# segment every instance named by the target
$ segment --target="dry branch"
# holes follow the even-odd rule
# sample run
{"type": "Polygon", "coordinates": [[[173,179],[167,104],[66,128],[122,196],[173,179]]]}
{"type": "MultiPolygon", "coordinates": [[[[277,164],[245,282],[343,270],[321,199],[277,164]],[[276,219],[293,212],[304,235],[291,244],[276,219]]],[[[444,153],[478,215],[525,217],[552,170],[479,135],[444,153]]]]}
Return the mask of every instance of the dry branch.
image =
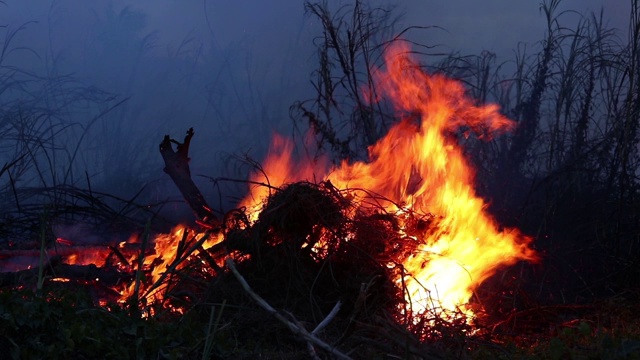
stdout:
{"type": "MultiPolygon", "coordinates": [[[[298,335],[305,339],[309,343],[314,344],[338,358],[347,360],[351,358],[315,336],[314,334],[308,332],[304,327],[300,326],[295,323],[288,320],[261,297],[253,291],[242,275],[238,272],[232,258],[227,258],[225,262],[233,274],[250,297],[261,307],[289,328],[293,333],[298,335]]],[[[333,310],[330,315],[334,312],[333,310]]]]}
{"type": "Polygon", "coordinates": [[[212,213],[203,196],[191,178],[189,163],[190,159],[188,156],[190,141],[194,134],[193,128],[189,128],[182,144],[166,135],[160,144],[159,149],[165,163],[164,171],[169,175],[193,211],[200,222],[206,225],[211,226],[218,223],[217,217],[212,213]],[[174,151],[172,144],[176,144],[176,150],[174,151]]]}

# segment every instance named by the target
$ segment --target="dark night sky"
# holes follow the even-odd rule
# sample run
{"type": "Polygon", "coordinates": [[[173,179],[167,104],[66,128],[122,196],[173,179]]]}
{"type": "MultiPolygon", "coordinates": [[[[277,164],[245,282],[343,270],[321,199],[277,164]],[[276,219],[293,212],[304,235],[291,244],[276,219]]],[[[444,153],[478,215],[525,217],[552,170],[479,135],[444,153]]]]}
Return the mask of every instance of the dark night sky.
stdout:
{"type": "MultiPolygon", "coordinates": [[[[149,165],[150,178],[162,177],[160,159],[156,152],[157,141],[165,132],[179,137],[189,126],[195,126],[200,140],[196,137],[192,155],[194,169],[215,176],[228,175],[235,170],[220,162],[216,154],[247,152],[260,159],[274,130],[290,134],[289,107],[293,102],[313,96],[308,77],[317,62],[311,39],[322,31],[317,21],[304,16],[302,1],[122,0],[54,0],[6,0],[0,6],[0,25],[8,25],[9,31],[33,20],[13,41],[13,47],[25,46],[34,51],[15,51],[5,61],[5,65],[14,65],[42,74],[54,68],[60,73],[72,73],[86,85],[95,86],[129,99],[123,108],[107,117],[94,129],[93,146],[106,154],[91,156],[88,150],[83,153],[84,167],[98,166],[93,173],[105,175],[114,168],[113,159],[128,159],[117,162],[119,174],[140,173],[137,168],[149,165]],[[129,5],[133,15],[124,26],[109,24],[109,10],[114,17],[129,5]],[[142,52],[130,38],[141,39],[150,34],[147,47],[142,52]],[[134,169],[123,166],[135,156],[141,157],[134,169]]],[[[404,0],[393,2],[404,15],[398,28],[412,25],[439,26],[443,29],[417,33],[415,40],[428,44],[443,44],[442,51],[459,51],[464,54],[476,54],[483,50],[495,51],[501,58],[509,58],[519,41],[533,46],[544,37],[545,23],[537,0],[498,0],[486,1],[464,0],[404,0]]],[[[560,8],[586,14],[604,8],[605,19],[625,35],[630,2],[623,0],[563,0],[560,8]]],[[[564,24],[571,26],[578,18],[578,14],[566,14],[564,24]]],[[[330,1],[331,6],[335,8],[348,1],[330,1]]],[[[122,182],[117,176],[112,176],[108,181],[122,182]]],[[[81,121],[83,113],[72,115],[81,121]]]]}

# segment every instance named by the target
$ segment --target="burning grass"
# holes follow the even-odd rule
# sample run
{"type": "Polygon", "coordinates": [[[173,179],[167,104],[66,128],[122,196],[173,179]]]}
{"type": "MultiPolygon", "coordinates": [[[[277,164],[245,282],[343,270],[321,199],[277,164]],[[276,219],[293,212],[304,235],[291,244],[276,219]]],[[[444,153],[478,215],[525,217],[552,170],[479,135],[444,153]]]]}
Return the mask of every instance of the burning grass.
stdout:
{"type": "MultiPolygon", "coordinates": [[[[46,264],[43,289],[38,293],[6,287],[1,291],[2,330],[8,336],[3,344],[18,357],[41,356],[55,358],[96,356],[102,352],[108,357],[143,357],[154,354],[163,358],[198,357],[206,353],[215,358],[307,358],[311,356],[365,358],[388,356],[422,359],[454,358],[558,358],[596,354],[611,356],[628,356],[638,349],[640,332],[630,320],[634,313],[627,298],[586,307],[526,307],[501,315],[492,302],[508,299],[507,294],[484,289],[484,296],[474,298],[470,306],[478,316],[470,320],[465,310],[443,316],[443,310],[436,306],[414,318],[405,297],[406,289],[395,280],[402,271],[401,263],[419,245],[415,238],[436,231],[440,218],[431,214],[402,213],[402,218],[379,207],[362,208],[356,205],[352,191],[338,190],[329,182],[297,182],[274,189],[264,203],[256,221],[251,223],[241,209],[230,212],[217,234],[210,228],[201,233],[180,228],[167,235],[150,237],[144,246],[145,232],[120,249],[120,256],[105,252],[104,269],[120,269],[121,280],[137,287],[138,291],[100,293],[97,286],[105,281],[58,281],[64,277],[59,263],[46,264]],[[304,331],[330,347],[326,350],[305,338],[304,331]],[[232,259],[237,275],[223,262],[223,258],[232,259]],[[268,310],[255,300],[256,295],[272,309],[268,310]],[[97,324],[96,329],[86,333],[89,322],[97,324]],[[46,338],[58,345],[46,348],[46,338]],[[246,282],[247,288],[239,286],[239,276],[246,282]],[[119,346],[109,345],[113,340],[118,338],[119,346]],[[157,276],[153,273],[158,267],[164,269],[157,276]],[[132,258],[125,267],[122,258],[132,258]],[[29,337],[34,331],[44,335],[29,337]],[[112,338],[100,337],[101,332],[112,338]]],[[[30,280],[26,278],[19,289],[35,282],[38,274],[35,270],[30,280]]]]}
{"type": "MultiPolygon", "coordinates": [[[[4,296],[31,283],[43,281],[43,288],[62,292],[66,289],[85,290],[86,298],[84,305],[104,306],[112,311],[122,308],[134,318],[144,317],[156,321],[178,321],[188,315],[206,319],[219,304],[217,321],[234,333],[245,334],[236,343],[242,349],[253,346],[296,348],[299,339],[282,324],[274,320],[273,314],[258,307],[221,260],[228,256],[237,262],[237,268],[251,288],[281,315],[303,328],[316,326],[341,305],[322,332],[324,340],[337,348],[398,352],[409,337],[417,352],[424,344],[453,339],[460,340],[471,333],[462,313],[458,322],[445,322],[436,314],[423,314],[419,323],[410,319],[410,307],[402,306],[404,289],[395,282],[400,270],[399,263],[418,245],[413,237],[401,234],[397,217],[381,209],[357,209],[349,192],[340,191],[327,182],[320,183],[298,182],[276,189],[267,199],[256,222],[228,220],[217,235],[210,229],[201,234],[178,229],[171,234],[149,238],[150,234],[144,233],[117,247],[106,246],[104,251],[93,254],[93,261],[103,264],[100,268],[93,266],[93,273],[82,272],[86,265],[67,265],[64,258],[46,263],[42,274],[36,269],[3,290],[4,296]],[[111,291],[99,292],[105,286],[111,291]]],[[[436,223],[431,215],[419,216],[409,213],[404,216],[404,229],[407,234],[424,234],[436,223]]],[[[246,218],[241,210],[235,210],[226,217],[234,220],[246,218]]],[[[50,296],[44,296],[45,301],[55,301],[50,296]]]]}
{"type": "MultiPolygon", "coordinates": [[[[241,209],[232,211],[219,223],[190,178],[187,150],[194,131],[190,129],[182,144],[165,136],[160,148],[168,172],[200,220],[203,234],[177,228],[172,234],[151,237],[149,225],[140,237],[108,248],[106,254],[97,254],[93,262],[123,274],[125,281],[117,286],[118,298],[99,301],[118,301],[133,317],[170,318],[198,310],[202,303],[227,304],[242,308],[252,308],[246,300],[254,300],[264,311],[253,317],[244,312],[228,321],[248,329],[273,317],[306,342],[309,355],[316,357],[316,346],[331,355],[347,357],[339,348],[357,349],[362,338],[371,349],[382,343],[381,351],[394,353],[403,350],[416,355],[433,350],[429,344],[445,343],[447,350],[463,351],[468,338],[481,332],[476,320],[480,307],[470,303],[474,290],[502,266],[538,258],[528,246],[530,240],[514,229],[501,229],[484,209],[484,200],[476,195],[473,186],[474,171],[450,134],[460,128],[470,129],[480,138],[490,138],[490,132],[506,130],[513,125],[491,105],[479,106],[466,96],[461,84],[445,77],[425,74],[408,56],[408,49],[400,46],[387,50],[388,70],[376,72],[376,81],[396,105],[401,118],[408,112],[413,115],[392,126],[387,135],[370,147],[368,162],[345,162],[322,174],[320,183],[309,182],[319,171],[314,163],[296,163],[290,156],[291,143],[279,137],[262,170],[252,175],[252,183],[260,183],[262,176],[270,186],[253,188],[241,209]],[[127,244],[136,246],[137,254],[124,253],[127,244]],[[316,337],[322,326],[324,341],[316,337]],[[407,340],[414,348],[406,350],[407,340]]],[[[43,262],[46,242],[42,241],[37,290],[42,291],[45,279],[74,280],[56,275],[56,269],[43,262]]],[[[97,275],[94,284],[103,280],[97,275]]]]}

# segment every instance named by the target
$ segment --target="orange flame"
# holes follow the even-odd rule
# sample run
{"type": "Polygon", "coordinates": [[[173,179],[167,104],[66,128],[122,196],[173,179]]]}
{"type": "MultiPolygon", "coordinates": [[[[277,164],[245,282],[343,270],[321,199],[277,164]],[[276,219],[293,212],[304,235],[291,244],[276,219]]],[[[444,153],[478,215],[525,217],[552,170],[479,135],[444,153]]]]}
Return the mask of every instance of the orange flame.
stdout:
{"type": "Polygon", "coordinates": [[[294,148],[294,144],[287,139],[277,134],[274,134],[269,151],[263,163],[260,171],[250,174],[249,181],[254,184],[248,196],[243,199],[238,207],[245,208],[250,221],[254,222],[258,218],[262,205],[271,193],[273,188],[277,188],[287,183],[303,180],[314,180],[319,169],[322,169],[321,161],[305,164],[297,162],[292,155],[294,148]]]}
{"type": "MultiPolygon", "coordinates": [[[[147,279],[147,284],[140,289],[140,295],[144,294],[145,298],[140,300],[147,304],[152,304],[160,302],[164,299],[164,292],[166,291],[167,283],[162,281],[163,277],[169,273],[169,269],[172,265],[179,253],[178,248],[181,241],[185,236],[186,227],[182,226],[176,226],[170,234],[161,234],[156,236],[153,240],[153,252],[144,256],[142,269],[149,272],[147,279]],[[147,291],[150,287],[154,288],[147,291]]],[[[208,249],[222,240],[222,234],[212,234],[202,245],[202,249],[208,249]]],[[[130,296],[135,295],[135,282],[131,282],[126,289],[121,292],[121,302],[125,302],[130,296]]],[[[191,236],[184,239],[192,243],[201,239],[206,233],[195,233],[191,232],[191,236]]],[[[188,263],[188,261],[178,262],[175,268],[177,271],[188,263]]],[[[133,255],[130,260],[130,263],[134,264],[138,255],[133,255]]],[[[172,309],[176,311],[182,311],[182,309],[172,309]]],[[[223,259],[217,259],[222,263],[223,259]]]]}
{"type": "MultiPolygon", "coordinates": [[[[275,135],[269,153],[260,171],[252,174],[250,179],[255,185],[239,206],[247,208],[247,214],[253,222],[257,219],[262,205],[273,188],[295,181],[329,180],[336,188],[347,190],[360,207],[380,206],[400,219],[409,211],[437,216],[437,225],[421,238],[413,237],[416,245],[409,255],[388,265],[397,269],[396,283],[404,292],[408,308],[400,307],[416,317],[429,311],[446,319],[460,310],[467,315],[474,315],[466,306],[475,288],[503,266],[511,265],[520,260],[536,261],[536,253],[528,247],[531,240],[514,229],[500,230],[498,224],[487,214],[485,202],[476,195],[473,185],[475,173],[463,155],[452,132],[473,130],[480,138],[490,137],[492,133],[509,130],[514,124],[499,113],[496,105],[477,105],[467,96],[461,83],[438,75],[427,75],[407,56],[408,48],[397,46],[386,52],[387,69],[378,71],[375,79],[379,93],[389,98],[404,119],[391,128],[387,135],[369,148],[369,162],[345,162],[331,169],[318,162],[299,162],[292,157],[293,143],[282,137],[275,135]],[[373,202],[370,194],[377,196],[373,202]]],[[[156,236],[153,240],[154,247],[142,255],[146,281],[135,295],[135,281],[121,290],[122,302],[132,295],[145,296],[142,300],[148,304],[161,302],[167,284],[161,280],[169,273],[183,235],[184,228],[178,227],[171,234],[156,236]]],[[[111,250],[104,248],[69,259],[71,264],[102,263],[111,250]]],[[[136,266],[140,255],[139,250],[123,261],[130,269],[136,266]]],[[[203,244],[205,249],[222,240],[222,234],[217,234],[203,244]]],[[[126,244],[140,242],[134,235],[126,244]]],[[[410,236],[401,229],[401,235],[410,236]]]]}
{"type": "MultiPolygon", "coordinates": [[[[439,75],[427,75],[407,55],[409,49],[398,45],[386,52],[387,71],[377,71],[376,88],[390,99],[400,114],[419,115],[419,121],[406,118],[392,128],[387,135],[369,148],[369,162],[346,162],[324,174],[339,189],[364,189],[390,200],[382,204],[387,212],[401,214],[407,210],[434,214],[441,218],[435,231],[426,238],[416,239],[419,245],[401,264],[403,270],[396,280],[405,289],[405,298],[411,306],[410,311],[415,315],[430,311],[443,315],[461,310],[471,316],[471,310],[464,308],[472,296],[473,290],[502,266],[511,265],[520,260],[535,261],[536,253],[528,247],[531,239],[523,236],[515,229],[500,230],[495,221],[487,214],[485,201],[476,195],[473,185],[475,173],[463,155],[451,132],[462,129],[471,129],[481,138],[489,138],[492,132],[505,131],[513,127],[513,123],[500,114],[496,105],[475,105],[473,100],[467,97],[461,83],[439,75]]],[[[254,174],[251,180],[258,181],[267,175],[271,186],[279,186],[289,181],[312,180],[313,163],[295,163],[291,157],[292,144],[277,136],[261,172],[254,174]]],[[[256,186],[242,204],[250,209],[256,209],[268,195],[268,189],[256,186]]],[[[360,206],[367,206],[364,198],[360,198],[360,206]]]]}
{"type": "MultiPolygon", "coordinates": [[[[201,239],[205,233],[190,232],[190,236],[184,238],[187,227],[180,225],[174,228],[169,234],[161,234],[155,235],[149,244],[147,249],[140,249],[142,241],[137,234],[131,235],[128,240],[120,243],[118,247],[122,250],[128,245],[132,247],[126,252],[121,252],[124,261],[117,261],[115,265],[121,270],[134,271],[138,268],[140,256],[142,256],[142,262],[140,270],[144,273],[144,277],[141,281],[138,294],[135,293],[136,281],[120,284],[116,290],[121,294],[117,302],[122,304],[127,303],[131,296],[138,296],[140,301],[144,304],[162,304],[168,283],[162,280],[170,273],[170,268],[175,260],[179,253],[178,249],[183,237],[189,245],[201,239]],[[144,254],[139,253],[144,250],[144,254]]],[[[85,265],[94,264],[100,267],[105,266],[105,261],[113,251],[107,247],[103,246],[84,250],[75,249],[73,253],[67,254],[65,260],[66,264],[85,265]]],[[[222,234],[211,234],[202,244],[202,249],[207,249],[222,241],[222,234]]],[[[175,270],[181,270],[189,261],[176,262],[175,270]]],[[[217,259],[221,267],[223,259],[217,259]]],[[[55,281],[64,281],[65,279],[59,278],[55,281]]],[[[170,309],[178,312],[183,309],[170,309]]]]}

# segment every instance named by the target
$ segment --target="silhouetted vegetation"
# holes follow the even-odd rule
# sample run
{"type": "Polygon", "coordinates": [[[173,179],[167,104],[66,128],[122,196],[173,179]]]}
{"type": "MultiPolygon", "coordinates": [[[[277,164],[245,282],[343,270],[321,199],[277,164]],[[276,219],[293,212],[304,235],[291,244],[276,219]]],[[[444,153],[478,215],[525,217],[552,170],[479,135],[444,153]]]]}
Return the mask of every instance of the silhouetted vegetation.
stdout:
{"type": "MultiPolygon", "coordinates": [[[[582,14],[574,27],[563,26],[566,16],[577,14],[559,11],[561,0],[544,0],[539,10],[547,28],[536,45],[517,44],[514,58],[507,61],[490,52],[473,55],[446,53],[429,44],[430,27],[397,28],[396,10],[358,0],[334,10],[328,2],[305,2],[306,16],[319,20],[323,29],[316,39],[318,68],[310,75],[315,97],[298,101],[289,110],[298,136],[310,130],[317,142],[307,149],[315,155],[328,155],[333,161],[366,159],[367,147],[377,141],[400,118],[388,103],[377,101],[373,73],[383,65],[382,53],[392,41],[410,41],[425,70],[459,79],[478,103],[498,103],[503,113],[518,124],[514,132],[486,141],[461,133],[455,134],[477,170],[477,191],[490,202],[490,210],[504,226],[515,226],[531,236],[544,261],[539,265],[520,264],[502,272],[478,289],[474,302],[491,305],[477,335],[465,324],[418,323],[401,329],[378,308],[356,332],[350,332],[359,318],[342,318],[331,328],[329,336],[351,346],[353,358],[392,357],[415,358],[636,358],[640,352],[640,331],[637,311],[640,273],[640,64],[640,0],[628,0],[631,10],[628,29],[609,28],[604,13],[582,14]],[[430,330],[439,336],[424,341],[430,330]]],[[[122,121],[134,121],[141,111],[127,103],[145,54],[153,48],[154,34],[142,34],[144,16],[128,7],[103,19],[88,50],[90,64],[110,68],[103,55],[124,48],[131,57],[122,59],[123,71],[102,80],[120,83],[108,91],[84,84],[72,74],[61,73],[52,50],[46,70],[40,73],[15,66],[11,56],[40,57],[32,49],[14,44],[22,28],[0,28],[0,249],[55,246],[54,226],[78,222],[90,224],[100,231],[131,232],[153,219],[152,228],[160,230],[170,227],[158,214],[168,201],[142,196],[150,178],[147,171],[137,171],[156,150],[155,145],[140,154],[140,144],[128,144],[121,128],[122,121]],[[98,163],[99,182],[87,170],[89,164],[98,163]],[[121,186],[114,195],[105,191],[111,183],[121,186]],[[91,129],[101,126],[98,136],[91,129]],[[111,37],[111,27],[120,29],[111,37]]],[[[191,307],[185,316],[141,319],[111,303],[108,311],[93,304],[91,299],[56,288],[43,292],[40,278],[37,291],[0,291],[0,349],[13,358],[195,358],[308,357],[310,352],[280,324],[267,323],[271,317],[250,301],[243,292],[217,293],[211,278],[173,269],[177,278],[189,276],[200,293],[183,297],[191,307]],[[245,300],[230,304],[224,301],[232,297],[245,300]]],[[[312,295],[314,274],[299,273],[292,256],[289,263],[267,264],[282,283],[267,295],[280,307],[297,305],[299,299],[279,298],[287,273],[306,277],[290,292],[305,291],[316,314],[302,320],[317,323],[342,294],[332,294],[319,306],[312,295]]],[[[233,102],[231,113],[243,111],[244,102],[213,81],[188,88],[194,92],[208,88],[206,114],[221,115],[221,101],[233,102]]],[[[194,75],[221,76],[198,66],[204,55],[186,39],[169,59],[189,63],[194,75]]],[[[301,209],[276,206],[266,216],[274,224],[269,231],[292,231],[282,216],[305,215],[301,209]]],[[[349,299],[357,298],[369,290],[341,276],[342,286],[350,287],[349,299]]],[[[264,263],[248,263],[241,270],[264,275],[264,263]]],[[[267,293],[273,278],[255,276],[267,293]]],[[[215,280],[233,285],[236,281],[230,276],[215,280]]],[[[284,198],[292,196],[285,188],[274,192],[284,198]]],[[[231,136],[232,130],[221,127],[220,137],[231,136]]],[[[309,223],[307,232],[319,231],[316,223],[309,223]]],[[[227,53],[223,67],[231,67],[227,53]]],[[[255,116],[265,109],[249,109],[255,116]]],[[[336,355],[325,351],[319,357],[336,355]]]]}
{"type": "MultiPolygon", "coordinates": [[[[497,55],[486,51],[479,55],[443,54],[428,46],[415,47],[415,54],[425,56],[423,65],[430,73],[442,73],[464,82],[470,95],[482,103],[497,103],[508,117],[518,123],[513,133],[487,142],[459,135],[460,140],[477,169],[478,191],[490,201],[492,211],[503,224],[516,226],[536,237],[536,245],[545,255],[545,267],[535,277],[540,286],[536,297],[547,300],[573,302],[596,296],[612,295],[634,284],[640,270],[636,260],[640,254],[640,227],[638,127],[640,120],[639,77],[640,13],[638,1],[632,1],[628,32],[606,27],[604,13],[583,14],[574,29],[563,26],[563,19],[573,13],[559,11],[561,0],[547,0],[539,7],[546,26],[543,39],[532,48],[520,43],[512,61],[499,62],[497,55]]],[[[311,129],[318,139],[318,150],[338,160],[356,159],[366,153],[366,147],[378,138],[390,124],[401,119],[382,103],[364,101],[358,90],[364,88],[368,94],[377,94],[370,73],[382,65],[380,55],[389,41],[407,41],[406,37],[394,40],[389,37],[393,22],[389,12],[356,1],[332,13],[328,3],[307,3],[308,14],[322,22],[325,31],[317,40],[319,64],[311,78],[317,90],[317,98],[294,106],[301,113],[293,115],[297,125],[311,129]]],[[[400,32],[410,38],[429,39],[429,29],[410,28],[400,32]]]]}

